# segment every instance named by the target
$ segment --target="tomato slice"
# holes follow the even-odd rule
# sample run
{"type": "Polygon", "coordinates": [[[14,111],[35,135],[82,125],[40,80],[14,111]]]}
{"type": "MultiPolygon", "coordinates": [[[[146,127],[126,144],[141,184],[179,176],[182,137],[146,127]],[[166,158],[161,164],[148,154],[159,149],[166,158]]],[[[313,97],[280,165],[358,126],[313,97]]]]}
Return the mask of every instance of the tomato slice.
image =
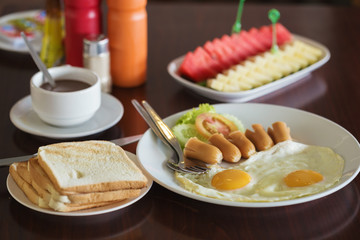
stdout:
{"type": "Polygon", "coordinates": [[[196,126],[196,130],[203,136],[207,138],[211,136],[216,133],[220,133],[224,135],[226,137],[232,132],[236,130],[238,130],[237,126],[230,120],[219,114],[215,113],[202,113],[196,117],[195,126],[196,126]]]}

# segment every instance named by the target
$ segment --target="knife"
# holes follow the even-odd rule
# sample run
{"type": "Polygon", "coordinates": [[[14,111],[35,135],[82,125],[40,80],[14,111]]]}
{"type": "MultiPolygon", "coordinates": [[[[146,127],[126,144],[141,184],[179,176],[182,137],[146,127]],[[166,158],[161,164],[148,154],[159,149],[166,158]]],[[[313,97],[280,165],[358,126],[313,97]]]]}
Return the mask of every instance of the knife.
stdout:
{"type": "MultiPolygon", "coordinates": [[[[33,157],[37,155],[38,154],[33,154],[31,155],[30,155],[15,157],[0,159],[0,167],[9,166],[13,163],[16,162],[21,162],[26,161],[33,157]]],[[[137,135],[121,138],[116,139],[109,141],[112,142],[119,146],[123,146],[137,141],[144,135],[142,134],[138,134],[140,135],[137,135]]]]}

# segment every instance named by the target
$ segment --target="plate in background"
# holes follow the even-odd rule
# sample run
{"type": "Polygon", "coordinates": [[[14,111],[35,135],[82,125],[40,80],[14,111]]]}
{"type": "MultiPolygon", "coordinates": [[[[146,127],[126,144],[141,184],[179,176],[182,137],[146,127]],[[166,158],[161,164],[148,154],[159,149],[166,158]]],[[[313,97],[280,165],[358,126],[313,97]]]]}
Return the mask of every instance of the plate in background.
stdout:
{"type": "Polygon", "coordinates": [[[322,51],[322,56],[320,60],[313,64],[301,70],[287,76],[264,85],[256,88],[244,91],[234,92],[223,92],[199,85],[191,81],[184,78],[178,74],[178,70],[185,56],[180,57],[175,59],[169,63],[167,69],[170,75],[180,84],[194,92],[200,95],[205,97],[223,102],[246,102],[257,98],[273,92],[296,82],[304,78],[308,75],[313,71],[317,69],[326,63],[330,58],[330,51],[323,45],[310,39],[306,38],[293,34],[294,37],[306,43],[318,48],[322,51]]]}
{"type": "MultiPolygon", "coordinates": [[[[21,44],[16,44],[10,40],[9,39],[9,38],[0,33],[0,49],[2,49],[8,51],[23,53],[28,53],[29,51],[25,43],[21,44]]],[[[42,10],[32,10],[30,11],[18,12],[9,14],[4,16],[0,17],[0,25],[5,24],[7,21],[17,19],[29,17],[33,17],[39,14],[42,10]]],[[[38,32],[33,39],[30,40],[34,48],[37,52],[40,52],[42,44],[42,33],[38,32]]]]}

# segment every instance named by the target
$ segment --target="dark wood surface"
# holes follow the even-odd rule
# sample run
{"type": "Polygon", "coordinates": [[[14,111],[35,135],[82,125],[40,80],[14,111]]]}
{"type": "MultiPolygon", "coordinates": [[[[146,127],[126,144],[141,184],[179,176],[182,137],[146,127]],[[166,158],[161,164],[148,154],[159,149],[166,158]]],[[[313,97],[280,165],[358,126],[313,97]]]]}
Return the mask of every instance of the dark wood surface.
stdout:
{"type": "MultiPolygon", "coordinates": [[[[129,207],[109,214],[87,217],[61,217],[48,215],[36,212],[21,205],[11,197],[6,188],[6,179],[8,175],[8,168],[0,168],[0,239],[217,239],[358,239],[360,235],[359,193],[360,182],[358,177],[346,187],[326,197],[310,202],[293,206],[257,209],[220,206],[189,199],[172,192],[155,183],[147,195],[139,201],[129,207]]],[[[359,139],[360,135],[360,113],[359,109],[360,97],[360,8],[305,5],[255,5],[247,4],[243,17],[243,28],[268,24],[266,12],[274,6],[282,12],[281,21],[293,32],[315,40],[327,46],[331,52],[331,59],[326,65],[317,70],[308,78],[295,85],[253,101],[288,106],[312,112],[327,118],[341,125],[359,139]]],[[[112,94],[124,104],[125,114],[119,123],[104,132],[81,139],[108,139],[142,133],[147,130],[147,126],[129,102],[132,98],[149,101],[162,118],[205,102],[214,104],[219,102],[195,95],[176,83],[168,74],[166,68],[169,61],[204,43],[205,41],[229,32],[235,18],[237,4],[205,3],[148,3],[149,38],[149,50],[147,83],[141,87],[130,89],[114,88],[112,94]]],[[[59,141],[34,136],[18,130],[9,120],[9,111],[18,100],[29,94],[29,79],[37,70],[29,55],[9,52],[0,49],[0,158],[10,157],[34,153],[39,146],[59,141]]],[[[12,12],[40,8],[44,1],[5,1],[0,3],[0,15],[4,15],[12,12]]],[[[136,153],[136,143],[123,148],[136,153]]]]}

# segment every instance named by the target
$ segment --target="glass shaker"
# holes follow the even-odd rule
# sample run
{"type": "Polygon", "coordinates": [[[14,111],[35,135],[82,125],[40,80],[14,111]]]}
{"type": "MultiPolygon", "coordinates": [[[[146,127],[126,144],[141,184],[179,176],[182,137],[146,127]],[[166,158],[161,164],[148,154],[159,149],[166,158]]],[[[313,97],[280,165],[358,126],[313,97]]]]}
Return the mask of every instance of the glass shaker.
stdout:
{"type": "Polygon", "coordinates": [[[83,43],[83,61],[84,67],[93,71],[98,74],[101,81],[101,88],[103,92],[111,92],[112,83],[110,73],[110,59],[108,47],[108,38],[103,35],[89,35],[84,38],[83,43]]]}

